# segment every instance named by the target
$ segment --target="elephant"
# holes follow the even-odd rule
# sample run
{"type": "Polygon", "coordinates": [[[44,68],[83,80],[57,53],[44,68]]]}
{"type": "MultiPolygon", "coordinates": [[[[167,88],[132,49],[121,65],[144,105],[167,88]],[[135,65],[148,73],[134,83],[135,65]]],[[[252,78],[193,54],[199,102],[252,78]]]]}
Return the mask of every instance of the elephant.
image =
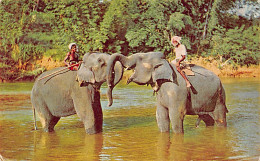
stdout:
{"type": "MultiPolygon", "coordinates": [[[[54,127],[62,116],[64,117],[77,114],[83,123],[85,128],[86,133],[91,134],[102,132],[103,116],[100,100],[100,93],[99,91],[102,83],[106,82],[106,74],[107,63],[111,56],[105,53],[88,53],[83,56],[83,60],[78,71],[72,71],[65,67],[60,67],[43,73],[36,79],[31,92],[31,100],[34,118],[34,128],[37,129],[36,122],[36,111],[40,119],[44,131],[49,132],[54,131],[54,127]]],[[[121,79],[124,71],[121,64],[117,63],[115,66],[114,73],[115,78],[114,85],[116,85],[121,79]]],[[[108,88],[111,90],[107,92],[108,98],[112,98],[112,88],[108,88]]],[[[109,104],[112,105],[112,100],[109,100],[109,104]]]]}
{"type": "Polygon", "coordinates": [[[170,131],[170,122],[171,124],[173,133],[184,133],[183,123],[185,115],[198,115],[199,117],[196,125],[198,125],[200,120],[203,120],[207,126],[213,126],[215,123],[219,126],[227,127],[226,118],[227,108],[225,104],[225,92],[219,77],[212,72],[198,65],[194,65],[192,68],[196,76],[187,76],[192,85],[192,88],[186,88],[186,82],[177,70],[175,66],[167,61],[163,53],[159,52],[149,52],[147,53],[137,53],[127,57],[121,54],[113,54],[108,62],[107,73],[107,83],[109,87],[113,88],[113,82],[115,78],[113,74],[114,70],[113,68],[115,63],[120,61],[124,68],[133,69],[134,73],[130,77],[127,82],[128,83],[133,82],[139,85],[150,85],[156,94],[157,101],[156,116],[157,124],[161,132],[166,132],[170,131]]]}

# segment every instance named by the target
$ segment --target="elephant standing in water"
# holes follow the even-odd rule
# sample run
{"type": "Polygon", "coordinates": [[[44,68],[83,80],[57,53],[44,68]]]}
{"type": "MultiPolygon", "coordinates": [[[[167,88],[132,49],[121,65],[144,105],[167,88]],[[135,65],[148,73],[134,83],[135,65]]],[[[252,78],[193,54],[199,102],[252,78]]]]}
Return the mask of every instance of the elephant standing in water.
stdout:
{"type": "Polygon", "coordinates": [[[176,67],[167,61],[162,53],[158,52],[151,52],[149,53],[140,53],[134,54],[128,57],[120,54],[113,54],[108,64],[108,76],[107,83],[112,89],[114,85],[113,83],[114,79],[113,70],[114,65],[117,61],[121,62],[123,66],[134,70],[133,75],[128,79],[128,83],[134,82],[140,85],[150,85],[157,94],[157,106],[156,117],[158,126],[161,132],[166,132],[170,130],[170,124],[171,122],[173,133],[183,133],[183,122],[185,115],[198,115],[200,119],[204,121],[207,126],[213,126],[215,122],[218,126],[226,126],[226,114],[228,111],[225,104],[225,92],[219,78],[212,72],[202,67],[195,65],[191,68],[195,72],[195,76],[187,76],[193,86],[192,91],[187,89],[185,81],[181,75],[177,72],[176,67]]]}
{"type": "MultiPolygon", "coordinates": [[[[58,72],[51,76],[41,79],[51,73],[53,73],[64,68],[65,67],[58,68],[45,72],[36,80],[31,93],[31,100],[33,108],[35,127],[37,130],[35,118],[35,109],[36,109],[43,127],[44,131],[49,132],[53,131],[55,126],[61,117],[71,116],[69,115],[77,114],[83,122],[86,132],[86,133],[91,134],[102,132],[103,116],[100,100],[100,93],[99,91],[101,86],[106,80],[107,62],[111,56],[104,53],[91,53],[84,55],[82,64],[78,71],[73,71],[67,70],[58,72]]],[[[113,82],[115,85],[121,80],[123,73],[123,66],[119,63],[115,66],[114,71],[115,81],[113,82]]],[[[109,88],[108,94],[110,106],[112,103],[112,88],[109,88]]]]}

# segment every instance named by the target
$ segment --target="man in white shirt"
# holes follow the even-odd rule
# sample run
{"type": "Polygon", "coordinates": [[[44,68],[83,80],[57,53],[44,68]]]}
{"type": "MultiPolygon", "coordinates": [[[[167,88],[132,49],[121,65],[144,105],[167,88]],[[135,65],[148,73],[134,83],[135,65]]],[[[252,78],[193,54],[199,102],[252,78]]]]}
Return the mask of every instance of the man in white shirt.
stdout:
{"type": "Polygon", "coordinates": [[[178,71],[185,80],[186,81],[186,85],[188,88],[192,86],[191,85],[184,72],[182,70],[181,72],[180,66],[182,61],[185,61],[187,54],[186,48],[182,43],[181,45],[180,39],[181,41],[181,37],[177,36],[173,36],[171,40],[172,45],[175,47],[174,51],[176,55],[176,57],[171,63],[175,64],[176,66],[177,71],[178,71]]]}

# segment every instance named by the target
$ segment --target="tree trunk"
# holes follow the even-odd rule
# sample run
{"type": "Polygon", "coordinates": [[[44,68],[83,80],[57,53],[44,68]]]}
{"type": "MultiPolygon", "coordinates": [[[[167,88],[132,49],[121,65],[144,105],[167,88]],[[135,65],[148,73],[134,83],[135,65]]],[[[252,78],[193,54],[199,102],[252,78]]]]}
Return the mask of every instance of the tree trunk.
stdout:
{"type": "Polygon", "coordinates": [[[202,37],[203,41],[206,37],[207,29],[208,23],[209,15],[211,8],[212,4],[212,0],[211,0],[209,6],[208,5],[208,10],[206,18],[206,23],[205,21],[204,29],[202,37]]]}

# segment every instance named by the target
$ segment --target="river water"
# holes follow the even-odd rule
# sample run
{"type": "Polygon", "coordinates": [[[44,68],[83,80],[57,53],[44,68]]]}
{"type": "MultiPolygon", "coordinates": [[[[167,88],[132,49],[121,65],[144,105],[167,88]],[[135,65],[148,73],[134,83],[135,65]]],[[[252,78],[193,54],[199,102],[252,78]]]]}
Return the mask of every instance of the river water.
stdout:
{"type": "MultiPolygon", "coordinates": [[[[102,160],[130,160],[147,161],[156,160],[160,161],[191,160],[258,160],[260,155],[260,137],[259,104],[259,79],[255,78],[237,79],[239,78],[230,78],[226,79],[222,79],[227,97],[227,107],[229,111],[227,118],[228,128],[211,127],[207,127],[201,122],[200,127],[195,129],[196,116],[186,116],[184,123],[184,135],[175,135],[171,133],[160,133],[157,127],[155,115],[156,105],[156,99],[150,87],[142,86],[131,84],[127,86],[123,84],[118,85],[114,90],[114,103],[111,107],[107,107],[107,101],[105,95],[106,87],[102,87],[101,91],[102,95],[101,99],[104,115],[103,132],[95,135],[89,135],[85,133],[83,124],[76,115],[62,118],[56,126],[53,133],[44,133],[41,128],[35,132],[33,129],[33,119],[30,98],[30,93],[33,83],[6,83],[0,84],[0,159],[9,160],[33,160],[37,161],[56,160],[102,160]]],[[[38,127],[41,127],[38,117],[37,119],[38,127]]]]}

